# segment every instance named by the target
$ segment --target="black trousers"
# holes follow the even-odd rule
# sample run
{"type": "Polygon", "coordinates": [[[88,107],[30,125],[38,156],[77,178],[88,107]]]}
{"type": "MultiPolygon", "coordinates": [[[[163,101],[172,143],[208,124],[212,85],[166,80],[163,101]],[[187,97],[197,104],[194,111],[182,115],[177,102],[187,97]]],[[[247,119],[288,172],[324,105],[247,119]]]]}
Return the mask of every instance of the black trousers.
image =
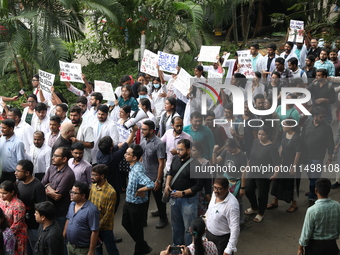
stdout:
{"type": "Polygon", "coordinates": [[[216,236],[212,234],[212,233],[207,230],[206,231],[206,237],[208,240],[213,242],[216,246],[218,251],[218,255],[223,255],[225,248],[226,248],[230,238],[230,234],[228,234],[220,236],[216,236]]]}
{"type": "Polygon", "coordinates": [[[147,243],[144,239],[144,232],[143,227],[145,216],[147,213],[147,204],[146,202],[141,204],[134,204],[126,202],[125,203],[123,207],[122,224],[122,225],[126,230],[135,242],[135,255],[140,254],[144,254],[149,248],[148,244],[147,243]]]}
{"type": "Polygon", "coordinates": [[[337,255],[339,254],[339,250],[337,245],[336,240],[324,240],[326,241],[318,240],[310,240],[309,243],[309,245],[305,247],[305,255],[337,255]]]}
{"type": "Polygon", "coordinates": [[[246,180],[246,188],[245,192],[253,210],[259,210],[259,214],[263,215],[267,207],[268,201],[268,195],[270,187],[270,180],[266,178],[250,178],[246,180]],[[258,197],[257,199],[256,192],[256,188],[258,192],[258,197]]]}
{"type": "MultiPolygon", "coordinates": [[[[157,207],[159,213],[159,217],[161,220],[165,220],[167,219],[166,208],[166,203],[163,203],[162,200],[163,193],[162,191],[163,181],[162,179],[161,187],[156,191],[152,190],[152,193],[154,197],[157,207]]],[[[148,193],[149,199],[147,202],[147,212],[149,208],[149,204],[151,192],[149,189],[148,193]]],[[[147,222],[147,216],[146,214],[145,222],[147,222]]]]}

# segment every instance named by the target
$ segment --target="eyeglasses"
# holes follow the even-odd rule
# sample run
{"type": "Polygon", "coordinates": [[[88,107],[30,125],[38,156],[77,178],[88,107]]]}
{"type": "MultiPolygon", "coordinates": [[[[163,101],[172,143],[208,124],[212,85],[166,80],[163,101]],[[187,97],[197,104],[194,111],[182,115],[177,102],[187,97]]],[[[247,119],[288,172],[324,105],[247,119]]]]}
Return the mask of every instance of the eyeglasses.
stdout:
{"type": "Polygon", "coordinates": [[[53,157],[62,157],[64,156],[60,155],[53,154],[52,158],[53,157]]]}
{"type": "Polygon", "coordinates": [[[15,170],[15,172],[27,172],[24,170],[15,170]]]}
{"type": "Polygon", "coordinates": [[[145,131],[150,130],[148,129],[143,129],[143,128],[140,130],[145,131]]]}
{"type": "Polygon", "coordinates": [[[32,81],[38,81],[40,80],[32,79],[32,81]]]}
{"type": "Polygon", "coordinates": [[[212,186],[212,189],[219,192],[224,190],[224,188],[216,187],[217,186],[212,186]]]}
{"type": "Polygon", "coordinates": [[[75,191],[70,190],[69,193],[71,195],[75,195],[80,194],[82,193],[73,192],[75,191]]]}

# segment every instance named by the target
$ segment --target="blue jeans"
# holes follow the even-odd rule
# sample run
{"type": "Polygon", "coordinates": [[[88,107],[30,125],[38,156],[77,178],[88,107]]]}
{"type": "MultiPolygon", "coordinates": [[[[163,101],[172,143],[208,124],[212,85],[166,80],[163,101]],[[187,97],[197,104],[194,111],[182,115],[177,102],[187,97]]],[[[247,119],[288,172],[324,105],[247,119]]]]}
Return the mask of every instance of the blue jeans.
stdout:
{"type": "Polygon", "coordinates": [[[187,247],[192,241],[192,237],[189,231],[189,226],[190,228],[191,221],[197,218],[198,194],[194,196],[189,198],[183,197],[185,198],[178,198],[174,199],[175,203],[171,207],[171,213],[172,235],[173,245],[181,245],[185,244],[187,247]]]}
{"type": "MultiPolygon", "coordinates": [[[[313,172],[309,171],[308,170],[307,175],[310,181],[308,199],[314,201],[317,199],[317,196],[315,192],[315,184],[317,180],[321,177],[321,172],[313,172]]],[[[323,160],[317,160],[309,159],[306,161],[310,171],[310,165],[314,165],[321,164],[322,167],[323,165],[323,160]]]]}
{"type": "MultiPolygon", "coordinates": [[[[119,252],[116,245],[114,235],[112,230],[106,230],[104,231],[99,231],[99,239],[104,243],[108,254],[111,255],[119,255],[119,252]]],[[[103,250],[102,246],[98,247],[97,246],[95,254],[97,255],[101,255],[103,254],[103,250]]]]}

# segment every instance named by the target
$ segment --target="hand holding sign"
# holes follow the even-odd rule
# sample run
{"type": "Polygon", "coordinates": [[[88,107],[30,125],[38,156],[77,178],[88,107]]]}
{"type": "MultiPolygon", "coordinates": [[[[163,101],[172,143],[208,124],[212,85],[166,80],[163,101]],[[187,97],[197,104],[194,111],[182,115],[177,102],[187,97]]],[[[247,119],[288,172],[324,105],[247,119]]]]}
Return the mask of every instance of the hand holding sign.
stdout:
{"type": "Polygon", "coordinates": [[[42,90],[46,92],[51,93],[51,88],[53,85],[55,77],[55,75],[41,70],[39,70],[39,81],[41,90],[42,90]]]}
{"type": "Polygon", "coordinates": [[[82,74],[81,65],[76,63],[70,63],[59,61],[60,69],[60,81],[76,82],[83,83],[84,83],[82,76],[82,74]]]}

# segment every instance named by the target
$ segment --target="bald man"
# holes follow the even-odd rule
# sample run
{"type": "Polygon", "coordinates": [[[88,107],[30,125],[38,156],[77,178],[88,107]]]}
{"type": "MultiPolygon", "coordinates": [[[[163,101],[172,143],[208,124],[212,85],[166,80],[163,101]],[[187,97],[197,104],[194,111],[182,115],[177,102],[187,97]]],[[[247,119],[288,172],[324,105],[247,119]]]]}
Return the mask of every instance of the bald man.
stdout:
{"type": "Polygon", "coordinates": [[[52,147],[51,155],[51,159],[52,157],[54,152],[60,147],[66,147],[70,149],[71,149],[72,142],[71,137],[75,137],[75,130],[73,125],[71,122],[67,122],[62,124],[60,132],[60,135],[52,147]]]}

